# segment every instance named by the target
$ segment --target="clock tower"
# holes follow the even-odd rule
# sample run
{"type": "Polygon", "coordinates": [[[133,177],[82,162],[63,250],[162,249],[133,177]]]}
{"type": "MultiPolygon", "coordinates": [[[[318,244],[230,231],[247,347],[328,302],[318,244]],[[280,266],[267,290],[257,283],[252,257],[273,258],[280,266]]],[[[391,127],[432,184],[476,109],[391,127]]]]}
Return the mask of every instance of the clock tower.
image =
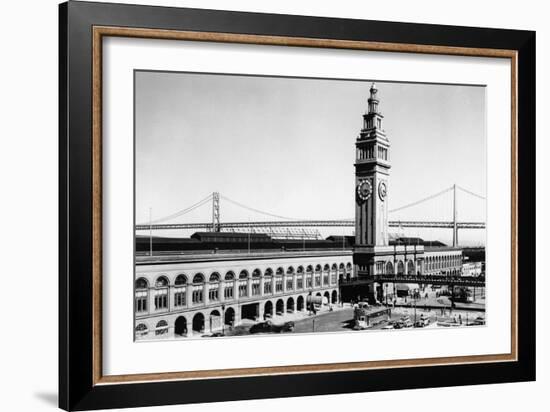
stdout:
{"type": "Polygon", "coordinates": [[[354,259],[358,273],[364,275],[373,274],[374,253],[377,246],[388,246],[388,214],[387,199],[390,164],[389,159],[389,141],[382,127],[383,116],[379,111],[378,90],[374,82],[370,89],[370,96],[368,100],[368,111],[363,116],[363,126],[356,141],[355,181],[356,185],[355,198],[355,240],[356,248],[354,252],[354,259]]]}

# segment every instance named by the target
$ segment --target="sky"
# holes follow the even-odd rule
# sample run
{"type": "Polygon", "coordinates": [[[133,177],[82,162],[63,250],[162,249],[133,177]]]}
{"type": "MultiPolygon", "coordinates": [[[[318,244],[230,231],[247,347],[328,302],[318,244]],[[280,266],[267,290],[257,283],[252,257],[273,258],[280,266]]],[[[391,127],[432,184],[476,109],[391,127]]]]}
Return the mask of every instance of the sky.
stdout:
{"type": "MultiPolygon", "coordinates": [[[[354,216],[354,176],[355,144],[367,106],[371,81],[313,79],[138,71],[135,76],[136,223],[149,222],[149,208],[154,221],[192,205],[216,191],[223,195],[220,203],[221,221],[244,221],[269,220],[266,216],[237,207],[225,198],[280,216],[303,219],[327,219],[350,218],[354,216]]],[[[387,199],[391,210],[439,192],[455,184],[483,196],[486,192],[485,87],[474,86],[377,82],[380,112],[384,115],[383,127],[390,141],[391,168],[387,199]]],[[[438,198],[403,211],[390,213],[390,220],[452,220],[452,192],[438,198]]],[[[458,221],[485,221],[485,201],[457,191],[458,221]]],[[[405,229],[402,234],[450,242],[451,230],[405,229]]],[[[211,204],[206,205],[171,222],[211,222],[211,204]]],[[[484,230],[464,230],[458,233],[463,244],[484,244],[484,230]]],[[[329,229],[320,230],[323,235],[351,233],[352,229],[329,229]]],[[[176,231],[157,234],[180,236],[176,231]]]]}

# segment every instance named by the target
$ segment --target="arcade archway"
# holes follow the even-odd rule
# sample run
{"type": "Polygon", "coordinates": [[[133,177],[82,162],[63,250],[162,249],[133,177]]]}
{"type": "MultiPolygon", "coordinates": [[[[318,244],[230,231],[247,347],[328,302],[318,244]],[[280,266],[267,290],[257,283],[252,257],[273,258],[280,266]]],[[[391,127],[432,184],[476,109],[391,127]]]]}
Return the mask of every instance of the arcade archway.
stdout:
{"type": "Polygon", "coordinates": [[[174,332],[176,336],[186,336],[187,334],[187,321],[185,317],[184,316],[180,316],[176,319],[175,323],[175,327],[174,332]]]}
{"type": "Polygon", "coordinates": [[[195,332],[200,333],[204,332],[205,324],[205,319],[203,314],[199,312],[193,317],[192,326],[192,330],[195,332]]]}

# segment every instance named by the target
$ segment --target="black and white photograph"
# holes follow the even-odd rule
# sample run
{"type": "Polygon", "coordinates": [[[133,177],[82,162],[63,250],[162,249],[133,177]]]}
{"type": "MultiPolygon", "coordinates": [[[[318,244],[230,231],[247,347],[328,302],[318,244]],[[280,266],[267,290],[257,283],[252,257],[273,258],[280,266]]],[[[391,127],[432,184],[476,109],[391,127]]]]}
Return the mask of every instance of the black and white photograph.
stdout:
{"type": "Polygon", "coordinates": [[[390,79],[336,79],[134,70],[135,239],[134,318],[135,341],[222,338],[267,334],[392,333],[401,338],[412,329],[450,329],[485,326],[488,270],[485,265],[487,183],[486,86],[473,84],[440,84],[395,82],[390,79]]]}

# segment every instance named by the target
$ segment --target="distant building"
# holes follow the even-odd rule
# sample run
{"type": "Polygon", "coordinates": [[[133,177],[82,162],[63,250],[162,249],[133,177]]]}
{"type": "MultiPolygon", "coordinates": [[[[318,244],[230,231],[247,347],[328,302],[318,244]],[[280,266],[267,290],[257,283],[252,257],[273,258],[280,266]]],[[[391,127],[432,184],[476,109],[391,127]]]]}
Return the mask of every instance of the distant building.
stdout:
{"type": "Polygon", "coordinates": [[[483,263],[481,262],[470,262],[466,263],[463,263],[462,268],[462,276],[480,276],[483,272],[483,263]]]}

